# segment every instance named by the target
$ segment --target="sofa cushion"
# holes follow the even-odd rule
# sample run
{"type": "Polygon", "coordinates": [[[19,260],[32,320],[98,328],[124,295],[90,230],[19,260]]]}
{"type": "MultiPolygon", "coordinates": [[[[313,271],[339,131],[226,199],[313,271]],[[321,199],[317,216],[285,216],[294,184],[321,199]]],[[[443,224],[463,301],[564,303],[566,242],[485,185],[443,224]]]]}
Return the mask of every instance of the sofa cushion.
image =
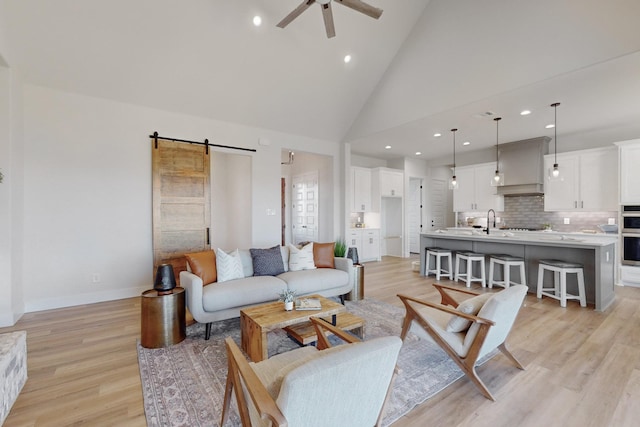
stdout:
{"type": "Polygon", "coordinates": [[[243,278],[244,274],[239,253],[237,249],[229,254],[218,248],[216,251],[216,265],[218,278],[218,282],[223,282],[236,279],[243,278]]]}
{"type": "Polygon", "coordinates": [[[206,312],[210,312],[251,305],[276,301],[278,297],[279,292],[286,288],[286,283],[279,279],[273,276],[254,276],[223,282],[219,282],[203,288],[203,307],[206,312]]]}
{"type": "Polygon", "coordinates": [[[311,269],[315,269],[316,267],[314,263],[313,254],[313,243],[309,243],[300,249],[290,244],[289,247],[289,271],[297,271],[311,269]]]}
{"type": "MultiPolygon", "coordinates": [[[[457,310],[463,313],[476,316],[487,300],[495,294],[491,293],[484,293],[486,294],[481,294],[468,299],[462,302],[458,305],[457,310]]],[[[449,332],[464,332],[469,328],[472,322],[470,320],[457,316],[453,316],[449,321],[446,330],[449,332]]]]}
{"type": "Polygon", "coordinates": [[[277,277],[285,281],[289,289],[295,290],[298,295],[303,295],[322,291],[348,285],[349,281],[349,276],[347,272],[341,270],[324,268],[308,271],[290,271],[282,274],[277,277]]]}
{"type": "Polygon", "coordinates": [[[216,257],[214,250],[208,250],[195,253],[185,254],[185,257],[192,273],[201,278],[204,286],[217,281],[216,257]]]}
{"type": "Polygon", "coordinates": [[[335,242],[329,243],[313,243],[313,251],[314,263],[317,268],[335,268],[334,259],[334,254],[335,242]]]}
{"type": "Polygon", "coordinates": [[[283,262],[282,254],[279,245],[268,249],[258,249],[252,248],[250,251],[252,257],[254,276],[275,276],[285,272],[283,262]]]}

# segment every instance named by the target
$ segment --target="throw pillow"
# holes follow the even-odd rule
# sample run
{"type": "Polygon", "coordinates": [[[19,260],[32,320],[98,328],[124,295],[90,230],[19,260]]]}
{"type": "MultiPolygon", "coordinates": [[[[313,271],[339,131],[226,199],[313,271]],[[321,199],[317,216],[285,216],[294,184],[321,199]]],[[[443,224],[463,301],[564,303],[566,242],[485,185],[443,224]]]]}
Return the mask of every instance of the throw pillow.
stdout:
{"type": "Polygon", "coordinates": [[[278,245],[268,249],[250,249],[253,265],[254,276],[275,276],[285,272],[280,246],[278,245]]]}
{"type": "Polygon", "coordinates": [[[335,242],[329,243],[313,243],[313,254],[315,266],[318,268],[335,268],[334,259],[334,254],[335,242]]]}
{"type": "Polygon", "coordinates": [[[218,282],[223,282],[231,280],[243,278],[244,277],[242,265],[239,253],[237,249],[229,254],[218,248],[216,251],[216,265],[218,278],[218,282]]]}
{"type": "Polygon", "coordinates": [[[217,281],[216,257],[213,249],[201,252],[186,254],[185,257],[192,273],[201,278],[204,286],[217,281]]]}
{"type": "Polygon", "coordinates": [[[289,271],[297,271],[316,268],[313,257],[313,243],[310,243],[299,249],[290,243],[289,248],[290,253],[289,260],[289,271]]]}
{"type": "MultiPolygon", "coordinates": [[[[457,310],[466,314],[477,315],[480,310],[487,300],[492,297],[495,293],[486,293],[475,296],[464,301],[458,305],[457,310]]],[[[470,327],[472,322],[470,320],[457,316],[453,316],[449,321],[446,330],[449,332],[464,332],[470,327]]]]}

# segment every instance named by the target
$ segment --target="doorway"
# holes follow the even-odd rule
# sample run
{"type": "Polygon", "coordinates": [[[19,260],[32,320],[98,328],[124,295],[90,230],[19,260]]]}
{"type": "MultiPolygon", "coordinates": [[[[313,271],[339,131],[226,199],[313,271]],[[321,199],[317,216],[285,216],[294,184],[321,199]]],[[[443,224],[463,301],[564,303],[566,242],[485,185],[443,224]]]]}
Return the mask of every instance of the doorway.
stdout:
{"type": "Polygon", "coordinates": [[[319,206],[318,183],[318,172],[311,172],[301,175],[295,175],[292,179],[291,213],[292,223],[292,239],[294,244],[311,241],[318,241],[318,233],[319,219],[318,210],[319,206]]]}
{"type": "Polygon", "coordinates": [[[443,229],[446,227],[447,198],[447,184],[446,180],[433,178],[435,179],[431,179],[429,192],[430,212],[431,221],[430,230],[443,229]]]}
{"type": "Polygon", "coordinates": [[[423,231],[423,178],[409,178],[408,211],[408,219],[409,249],[410,253],[420,253],[420,235],[423,231]]]}

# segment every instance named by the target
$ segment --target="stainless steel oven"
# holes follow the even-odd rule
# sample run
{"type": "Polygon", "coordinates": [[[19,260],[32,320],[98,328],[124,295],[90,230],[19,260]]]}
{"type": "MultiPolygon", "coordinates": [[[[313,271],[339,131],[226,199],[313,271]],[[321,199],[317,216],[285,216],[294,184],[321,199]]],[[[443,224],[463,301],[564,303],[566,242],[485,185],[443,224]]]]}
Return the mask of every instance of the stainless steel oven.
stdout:
{"type": "Polygon", "coordinates": [[[621,236],[622,250],[622,264],[629,265],[640,266],[640,206],[634,205],[630,206],[626,205],[622,207],[622,218],[621,222],[622,228],[621,236]]]}

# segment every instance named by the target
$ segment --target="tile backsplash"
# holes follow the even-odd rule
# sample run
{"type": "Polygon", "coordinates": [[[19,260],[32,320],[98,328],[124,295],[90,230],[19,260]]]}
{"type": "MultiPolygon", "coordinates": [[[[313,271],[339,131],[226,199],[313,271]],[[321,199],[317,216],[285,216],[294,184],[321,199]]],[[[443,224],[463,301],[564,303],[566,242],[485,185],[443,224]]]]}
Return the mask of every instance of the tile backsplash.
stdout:
{"type": "MultiPolygon", "coordinates": [[[[549,224],[554,231],[573,232],[587,229],[600,231],[597,225],[607,224],[610,217],[614,218],[617,225],[619,217],[617,211],[605,212],[544,212],[544,196],[517,196],[504,198],[504,212],[497,212],[496,216],[501,218],[501,222],[497,227],[520,228],[543,228],[543,224],[549,224]],[[569,218],[570,224],[564,224],[564,218],[569,218]]],[[[477,217],[486,218],[486,213],[472,212],[465,212],[458,215],[459,224],[464,223],[466,217],[477,217]]]]}

